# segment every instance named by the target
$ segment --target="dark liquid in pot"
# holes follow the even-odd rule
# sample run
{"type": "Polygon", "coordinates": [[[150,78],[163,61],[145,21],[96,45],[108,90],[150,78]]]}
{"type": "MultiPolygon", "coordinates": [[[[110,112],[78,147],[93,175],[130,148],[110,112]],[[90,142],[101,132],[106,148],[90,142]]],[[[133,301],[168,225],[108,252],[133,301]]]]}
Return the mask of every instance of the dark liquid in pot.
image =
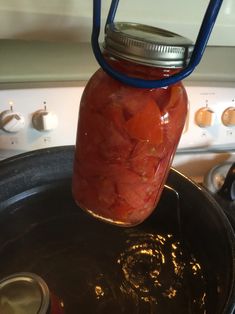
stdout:
{"type": "MultiPolygon", "coordinates": [[[[193,252],[183,245],[177,222],[177,212],[171,191],[164,191],[164,204],[160,202],[159,206],[154,215],[141,225],[131,228],[122,228],[102,223],[88,216],[74,204],[70,195],[70,189],[60,188],[54,191],[44,192],[29,197],[9,207],[7,211],[1,212],[0,227],[1,231],[0,248],[0,276],[3,277],[12,273],[22,271],[34,272],[42,277],[63,303],[65,312],[69,314],[112,313],[128,313],[139,314],[158,313],[162,314],[183,313],[217,313],[214,308],[216,302],[210,302],[210,310],[208,306],[208,275],[204,273],[204,267],[193,252]],[[172,220],[166,218],[171,212],[172,220]],[[157,216],[165,212],[164,217],[157,216]]],[[[217,291],[210,290],[210,300],[216,298],[217,291]]]]}
{"type": "Polygon", "coordinates": [[[206,294],[205,289],[206,284],[202,268],[200,264],[193,255],[183,249],[181,243],[169,234],[165,236],[154,234],[137,234],[131,234],[127,241],[125,250],[118,261],[120,265],[119,285],[122,298],[128,296],[132,302],[132,312],[138,308],[141,313],[176,313],[178,309],[182,313],[204,313],[205,309],[206,294]]]}

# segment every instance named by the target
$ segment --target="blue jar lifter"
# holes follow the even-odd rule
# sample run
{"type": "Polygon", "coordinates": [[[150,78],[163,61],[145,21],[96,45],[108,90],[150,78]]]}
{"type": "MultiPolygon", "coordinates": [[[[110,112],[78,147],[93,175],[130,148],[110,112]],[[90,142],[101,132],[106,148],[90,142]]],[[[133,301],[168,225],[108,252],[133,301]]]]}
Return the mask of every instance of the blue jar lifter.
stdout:
{"type": "MultiPolygon", "coordinates": [[[[99,64],[109,75],[125,84],[130,85],[135,87],[146,88],[158,88],[168,86],[182,80],[188,76],[193,72],[195,68],[200,62],[203,55],[211,33],[213,28],[223,0],[210,0],[201,25],[194,47],[194,49],[189,62],[187,66],[183,68],[180,72],[169,77],[157,80],[147,80],[136,78],[131,77],[113,69],[105,60],[101,51],[98,40],[100,32],[101,8],[101,0],[93,0],[93,16],[92,37],[91,41],[94,54],[99,64]]],[[[106,21],[106,25],[113,23],[118,6],[119,0],[112,0],[108,15],[106,21]]]]}

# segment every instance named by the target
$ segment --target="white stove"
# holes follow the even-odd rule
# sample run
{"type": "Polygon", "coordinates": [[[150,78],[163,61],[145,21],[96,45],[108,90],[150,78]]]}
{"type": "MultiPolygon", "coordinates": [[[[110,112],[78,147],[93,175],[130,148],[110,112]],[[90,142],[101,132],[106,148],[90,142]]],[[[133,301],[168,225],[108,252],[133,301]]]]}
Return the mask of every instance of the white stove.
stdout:
{"type": "Polygon", "coordinates": [[[51,87],[47,88],[11,89],[0,91],[0,123],[1,127],[0,134],[0,159],[2,159],[27,151],[43,148],[64,145],[70,145],[75,144],[76,130],[78,117],[78,113],[80,100],[84,87],[51,87]]]}
{"type": "Polygon", "coordinates": [[[187,83],[186,85],[189,101],[189,112],[183,135],[179,144],[177,153],[174,159],[173,165],[181,172],[192,178],[198,182],[203,182],[205,177],[211,169],[213,167],[221,163],[228,162],[235,162],[235,87],[234,83],[224,82],[199,82],[187,83]]]}
{"type": "MultiPolygon", "coordinates": [[[[71,145],[75,144],[77,122],[80,99],[84,88],[84,83],[80,86],[57,87],[41,87],[8,89],[0,90],[0,119],[1,123],[0,136],[0,160],[23,152],[43,148],[64,145],[71,145]]],[[[235,162],[235,87],[230,83],[223,84],[219,83],[210,84],[205,82],[185,82],[189,100],[189,111],[186,124],[184,130],[173,164],[178,170],[198,181],[202,181],[205,174],[216,164],[230,160],[235,162]]]]}

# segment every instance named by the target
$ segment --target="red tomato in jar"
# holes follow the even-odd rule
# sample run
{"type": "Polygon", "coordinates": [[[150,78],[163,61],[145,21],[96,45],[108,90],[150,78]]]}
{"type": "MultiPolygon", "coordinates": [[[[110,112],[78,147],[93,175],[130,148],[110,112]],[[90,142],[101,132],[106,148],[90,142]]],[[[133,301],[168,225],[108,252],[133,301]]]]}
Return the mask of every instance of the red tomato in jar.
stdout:
{"type": "MultiPolygon", "coordinates": [[[[141,222],[149,216],[154,209],[160,196],[183,128],[187,110],[187,97],[181,82],[163,89],[143,89],[126,86],[110,77],[100,69],[92,78],[85,89],[81,104],[78,128],[73,181],[73,196],[80,207],[97,217],[115,224],[126,226],[135,225],[141,222]]],[[[151,73],[157,73],[158,69],[154,68],[151,73]]]]}

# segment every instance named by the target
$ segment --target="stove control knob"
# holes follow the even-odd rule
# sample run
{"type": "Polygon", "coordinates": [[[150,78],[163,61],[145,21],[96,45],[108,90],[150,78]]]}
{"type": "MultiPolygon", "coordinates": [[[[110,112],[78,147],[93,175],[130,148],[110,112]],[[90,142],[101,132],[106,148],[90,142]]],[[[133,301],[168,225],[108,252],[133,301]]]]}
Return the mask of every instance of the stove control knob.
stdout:
{"type": "Polygon", "coordinates": [[[195,122],[198,126],[202,128],[206,128],[212,126],[214,122],[214,118],[215,114],[214,113],[211,109],[207,107],[203,107],[198,110],[195,115],[195,122]]]}
{"type": "Polygon", "coordinates": [[[226,126],[230,127],[235,126],[235,107],[230,107],[228,108],[223,112],[222,117],[222,123],[226,126]]]}
{"type": "Polygon", "coordinates": [[[25,120],[22,114],[15,112],[12,110],[6,110],[2,112],[0,116],[0,128],[5,131],[11,133],[16,133],[23,129],[25,125],[25,120]]]}
{"type": "Polygon", "coordinates": [[[45,110],[47,109],[41,109],[43,110],[39,110],[34,113],[32,119],[33,126],[36,130],[41,131],[50,131],[56,129],[56,128],[58,124],[58,119],[56,114],[52,112],[45,110]]]}

